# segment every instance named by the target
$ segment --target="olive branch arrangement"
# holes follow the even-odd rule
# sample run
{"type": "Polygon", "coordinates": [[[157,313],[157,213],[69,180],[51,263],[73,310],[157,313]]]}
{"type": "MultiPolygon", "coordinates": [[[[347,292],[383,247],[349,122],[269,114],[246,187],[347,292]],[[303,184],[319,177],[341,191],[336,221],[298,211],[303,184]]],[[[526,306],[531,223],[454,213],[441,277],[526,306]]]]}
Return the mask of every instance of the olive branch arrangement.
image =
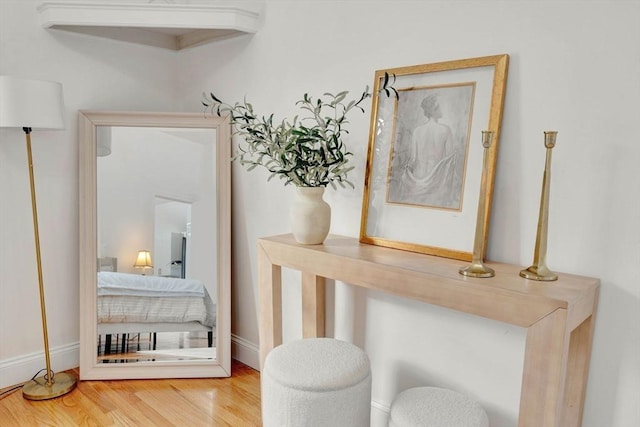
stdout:
{"type": "MultiPolygon", "coordinates": [[[[243,137],[239,144],[238,153],[233,159],[238,161],[250,171],[259,166],[265,167],[271,174],[268,181],[277,176],[285,181],[285,185],[292,184],[299,187],[324,187],[328,184],[337,189],[335,182],[342,187],[348,186],[355,188],[347,177],[348,172],[353,170],[353,166],[347,166],[349,157],[353,155],[342,142],[342,135],[349,133],[345,126],[348,122],[347,115],[355,109],[365,112],[362,102],[373,95],[367,85],[358,99],[347,100],[348,91],[343,91],[336,94],[324,93],[321,97],[315,98],[305,93],[295,104],[303,111],[304,116],[296,116],[291,120],[274,121],[274,115],[260,116],[255,112],[252,104],[245,99],[242,103],[228,104],[222,101],[212,93],[203,93],[202,103],[207,111],[217,115],[229,114],[234,134],[243,137]]],[[[393,87],[395,76],[385,73],[378,93],[384,92],[387,97],[394,96],[399,99],[398,91],[393,87]]]]}

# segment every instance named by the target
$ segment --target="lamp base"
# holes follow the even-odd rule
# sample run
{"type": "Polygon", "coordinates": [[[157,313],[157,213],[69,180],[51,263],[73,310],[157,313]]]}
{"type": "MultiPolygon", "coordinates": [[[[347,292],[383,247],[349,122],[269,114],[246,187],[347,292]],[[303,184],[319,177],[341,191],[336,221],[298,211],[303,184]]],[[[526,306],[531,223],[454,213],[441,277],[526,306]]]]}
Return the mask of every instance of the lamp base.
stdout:
{"type": "Polygon", "coordinates": [[[44,376],[41,376],[34,379],[25,384],[22,389],[24,398],[30,400],[47,400],[61,396],[73,390],[77,384],[76,378],[72,375],[65,373],[59,373],[55,375],[52,385],[48,385],[44,376]]]}

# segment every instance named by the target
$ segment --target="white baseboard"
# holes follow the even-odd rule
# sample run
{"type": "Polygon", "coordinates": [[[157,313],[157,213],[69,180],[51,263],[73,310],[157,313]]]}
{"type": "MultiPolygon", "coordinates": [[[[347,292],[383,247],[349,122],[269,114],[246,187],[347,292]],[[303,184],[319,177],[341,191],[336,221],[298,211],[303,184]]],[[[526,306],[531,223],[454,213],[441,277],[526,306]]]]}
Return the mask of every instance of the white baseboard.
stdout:
{"type": "MultiPolygon", "coordinates": [[[[22,383],[31,379],[35,374],[46,366],[44,351],[40,351],[7,359],[0,360],[0,388],[3,388],[22,383]]],[[[50,348],[50,352],[51,366],[54,372],[58,372],[78,367],[79,365],[79,342],[50,348]]],[[[232,335],[232,357],[245,364],[259,371],[259,346],[238,336],[232,335]]]]}
{"type": "Polygon", "coordinates": [[[236,335],[232,334],[231,339],[232,346],[231,348],[232,358],[237,360],[246,365],[258,370],[260,370],[259,346],[236,335]]]}
{"type": "MultiPolygon", "coordinates": [[[[19,384],[30,380],[38,371],[46,369],[46,364],[44,351],[40,351],[8,359],[0,360],[0,388],[3,388],[19,384]]],[[[79,365],[79,343],[77,342],[61,346],[50,348],[50,356],[51,368],[54,372],[59,372],[78,367],[79,365]]]]}

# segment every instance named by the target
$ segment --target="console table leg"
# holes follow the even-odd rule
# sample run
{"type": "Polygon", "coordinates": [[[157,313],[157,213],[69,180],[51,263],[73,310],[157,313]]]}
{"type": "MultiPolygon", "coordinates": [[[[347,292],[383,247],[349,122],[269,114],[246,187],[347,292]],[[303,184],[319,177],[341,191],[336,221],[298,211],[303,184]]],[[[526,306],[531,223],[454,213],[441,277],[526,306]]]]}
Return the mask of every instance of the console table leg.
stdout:
{"type": "Polygon", "coordinates": [[[582,423],[584,404],[590,361],[598,297],[598,292],[596,292],[592,315],[583,321],[571,334],[567,366],[567,378],[565,387],[564,404],[564,409],[560,425],[564,427],[580,427],[582,423]]]}
{"type": "Polygon", "coordinates": [[[569,344],[569,332],[567,332],[567,309],[557,309],[528,328],[527,332],[521,397],[520,404],[519,427],[565,427],[560,424],[561,415],[563,411],[564,391],[569,344]]]}
{"type": "Polygon", "coordinates": [[[302,320],[303,338],[321,337],[325,336],[325,278],[310,273],[302,272],[302,320]]]}
{"type": "Polygon", "coordinates": [[[260,356],[260,366],[262,369],[267,354],[275,347],[282,344],[282,296],[281,267],[272,264],[267,255],[262,248],[258,245],[257,258],[258,282],[259,314],[258,318],[259,322],[260,356]]]}

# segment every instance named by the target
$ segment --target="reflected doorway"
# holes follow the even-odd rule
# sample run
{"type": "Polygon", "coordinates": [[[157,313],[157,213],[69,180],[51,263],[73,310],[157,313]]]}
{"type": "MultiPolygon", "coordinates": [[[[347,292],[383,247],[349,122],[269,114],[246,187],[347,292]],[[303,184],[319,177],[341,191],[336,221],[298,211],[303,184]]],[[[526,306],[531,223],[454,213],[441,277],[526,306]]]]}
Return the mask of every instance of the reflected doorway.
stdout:
{"type": "Polygon", "coordinates": [[[162,196],[155,196],[154,231],[154,251],[156,258],[156,274],[161,277],[188,278],[187,269],[189,255],[191,248],[191,203],[172,199],[162,196]]]}

